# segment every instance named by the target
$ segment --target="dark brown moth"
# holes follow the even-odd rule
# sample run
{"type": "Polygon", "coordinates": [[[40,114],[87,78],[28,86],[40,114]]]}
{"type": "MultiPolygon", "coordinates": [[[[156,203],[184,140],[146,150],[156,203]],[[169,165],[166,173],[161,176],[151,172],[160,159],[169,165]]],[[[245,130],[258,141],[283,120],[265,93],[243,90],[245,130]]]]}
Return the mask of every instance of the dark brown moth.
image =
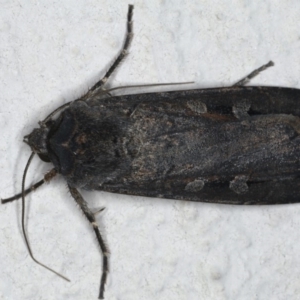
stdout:
{"type": "MultiPolygon", "coordinates": [[[[274,63],[270,62],[250,74],[232,87],[164,92],[118,96],[111,96],[109,91],[103,90],[103,86],[111,74],[126,54],[132,37],[132,22],[133,6],[129,5],[125,43],[121,53],[103,78],[99,81],[82,97],[60,107],[49,115],[32,133],[25,137],[25,141],[31,148],[32,152],[24,172],[22,186],[22,193],[11,198],[2,200],[2,204],[23,197],[27,194],[58,174],[62,175],[66,181],[71,194],[93,227],[103,255],[103,262],[99,298],[104,299],[104,289],[108,271],[108,251],[99,231],[94,215],[77,189],[98,190],[117,193],[183,200],[229,204],[280,204],[300,202],[300,89],[269,87],[245,87],[243,84],[274,63]],[[25,190],[25,178],[28,167],[35,153],[40,159],[54,166],[40,182],[25,190]]],[[[24,211],[22,221],[24,229],[24,211]]],[[[28,245],[31,256],[35,260],[28,245]]]]}

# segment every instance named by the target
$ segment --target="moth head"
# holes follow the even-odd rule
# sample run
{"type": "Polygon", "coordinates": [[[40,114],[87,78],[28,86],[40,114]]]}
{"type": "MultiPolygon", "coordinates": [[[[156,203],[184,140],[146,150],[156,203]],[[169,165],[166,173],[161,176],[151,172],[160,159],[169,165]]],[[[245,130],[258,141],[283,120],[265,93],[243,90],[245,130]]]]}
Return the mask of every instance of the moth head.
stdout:
{"type": "Polygon", "coordinates": [[[47,146],[47,138],[51,127],[50,122],[44,123],[40,122],[40,128],[36,128],[29,134],[25,136],[24,137],[23,141],[30,146],[32,151],[37,154],[40,158],[42,160],[46,162],[50,162],[47,146]]]}

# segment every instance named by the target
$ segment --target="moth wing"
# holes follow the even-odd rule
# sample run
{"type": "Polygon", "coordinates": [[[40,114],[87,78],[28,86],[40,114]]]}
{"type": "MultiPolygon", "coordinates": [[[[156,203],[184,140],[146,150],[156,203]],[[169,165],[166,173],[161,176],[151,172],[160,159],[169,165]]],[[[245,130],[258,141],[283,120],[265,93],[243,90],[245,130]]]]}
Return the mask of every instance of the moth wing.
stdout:
{"type": "Polygon", "coordinates": [[[126,109],[131,123],[130,130],[125,137],[132,156],[129,160],[130,171],[120,177],[116,176],[103,183],[99,189],[112,192],[144,196],[206,202],[213,202],[231,204],[267,204],[300,202],[299,158],[300,142],[298,137],[300,125],[300,106],[297,100],[300,96],[300,91],[293,89],[265,87],[233,87],[229,88],[182,91],[131,95],[112,98],[111,106],[117,106],[120,111],[126,109]],[[247,105],[241,106],[241,101],[247,105]]]}

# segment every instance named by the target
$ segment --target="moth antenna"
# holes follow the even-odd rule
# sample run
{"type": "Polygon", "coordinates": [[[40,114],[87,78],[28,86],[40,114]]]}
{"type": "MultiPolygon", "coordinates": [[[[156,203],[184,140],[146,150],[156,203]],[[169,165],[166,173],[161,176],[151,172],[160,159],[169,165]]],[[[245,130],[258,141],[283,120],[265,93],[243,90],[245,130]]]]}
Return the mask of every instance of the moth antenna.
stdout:
{"type": "Polygon", "coordinates": [[[115,87],[110,89],[100,91],[104,94],[109,93],[112,91],[120,89],[132,88],[147,87],[165,86],[172,85],[177,85],[192,84],[196,82],[191,81],[189,82],[181,82],[175,83],[177,82],[171,83],[152,84],[136,85],[131,85],[115,87]]]}
{"type": "Polygon", "coordinates": [[[27,162],[26,166],[24,170],[22,181],[22,230],[26,245],[30,256],[33,260],[35,262],[39,265],[43,267],[57,275],[65,280],[70,282],[70,280],[61,274],[57,272],[45,265],[38,261],[33,255],[27,236],[25,228],[25,181],[27,172],[30,164],[35,154],[36,153],[32,152],[27,162]]]}
{"type": "MultiPolygon", "coordinates": [[[[194,83],[192,80],[191,82],[187,82],[171,83],[151,84],[139,85],[135,85],[121,86],[113,88],[106,90],[102,90],[98,93],[101,94],[108,94],[112,91],[120,89],[132,88],[141,87],[154,87],[158,86],[177,85],[190,84],[194,83]]],[[[43,121],[39,122],[40,126],[41,126],[51,119],[51,117],[55,115],[55,114],[69,106],[71,103],[77,101],[82,100],[82,98],[77,99],[79,100],[72,101],[64,104],[59,107],[49,114],[43,121]]]]}
{"type": "Polygon", "coordinates": [[[70,105],[70,103],[71,103],[73,102],[70,102],[66,103],[62,105],[56,109],[51,113],[41,122],[38,123],[41,125],[41,126],[51,119],[51,117],[57,113],[70,105]]]}

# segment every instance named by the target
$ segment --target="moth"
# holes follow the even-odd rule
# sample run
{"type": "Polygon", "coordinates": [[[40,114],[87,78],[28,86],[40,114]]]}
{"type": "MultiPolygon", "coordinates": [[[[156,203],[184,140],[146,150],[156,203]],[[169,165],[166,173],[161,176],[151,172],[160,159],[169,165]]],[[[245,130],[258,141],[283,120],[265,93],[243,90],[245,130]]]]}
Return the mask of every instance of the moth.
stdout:
{"type": "MultiPolygon", "coordinates": [[[[116,193],[192,201],[242,205],[247,204],[276,204],[295,203],[300,201],[300,89],[272,87],[245,87],[246,83],[260,72],[273,65],[272,61],[257,69],[231,87],[111,96],[111,90],[102,89],[105,83],[127,53],[133,34],[132,27],[133,5],[129,5],[127,20],[127,32],[123,49],[103,78],[91,87],[85,95],[56,109],[31,132],[23,140],[30,146],[32,153],[24,170],[21,193],[13,197],[1,200],[5,203],[21,198],[24,206],[24,199],[26,195],[59,174],[64,178],[71,194],[94,229],[103,257],[99,299],[103,299],[108,270],[108,249],[101,235],[94,214],[77,189],[96,190],[116,193]],[[36,153],[42,161],[54,166],[43,179],[25,190],[25,177],[32,158],[36,153]]],[[[36,262],[63,277],[34,258],[28,243],[27,244],[30,255],[36,262]]],[[[27,243],[24,227],[24,209],[21,216],[24,235],[27,243]]]]}

